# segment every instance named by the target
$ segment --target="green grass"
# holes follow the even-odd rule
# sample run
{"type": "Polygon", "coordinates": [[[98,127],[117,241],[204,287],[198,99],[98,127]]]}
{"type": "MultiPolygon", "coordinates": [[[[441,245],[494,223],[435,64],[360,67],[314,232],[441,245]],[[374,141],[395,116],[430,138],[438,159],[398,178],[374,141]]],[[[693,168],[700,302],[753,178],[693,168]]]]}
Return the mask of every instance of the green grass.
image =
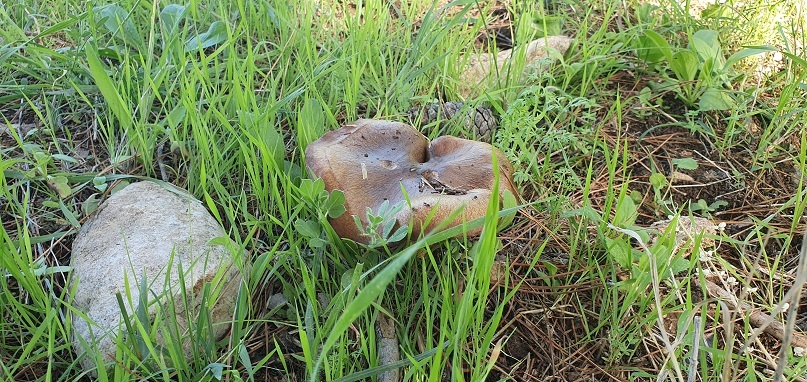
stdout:
{"type": "MultiPolygon", "coordinates": [[[[178,333],[160,345],[153,340],[156,330],[175,331],[170,320],[147,322],[132,316],[114,362],[96,359],[100,380],[369,380],[390,368],[380,364],[376,322],[382,315],[393,318],[402,360],[393,365],[405,381],[574,380],[583,375],[600,380],[703,380],[796,378],[807,373],[806,358],[780,352],[780,341],[750,324],[745,315],[705,291],[708,278],[764,313],[773,313],[791,288],[800,288],[799,249],[803,232],[807,167],[804,38],[805,19],[794,2],[747,5],[730,2],[701,11],[697,6],[667,0],[654,7],[638,1],[597,3],[557,0],[548,10],[540,0],[499,4],[459,0],[444,8],[427,2],[268,1],[141,2],[126,0],[111,5],[101,2],[16,0],[0,5],[0,230],[0,380],[88,380],[71,345],[70,245],[83,220],[118,186],[147,177],[174,184],[199,198],[249,258],[229,338],[217,343],[211,339],[203,316],[190,335],[200,347],[186,361],[178,333]],[[462,237],[463,228],[411,240],[405,246],[369,248],[338,239],[327,221],[336,204],[311,181],[304,164],[304,148],[325,133],[360,117],[406,120],[406,110],[435,101],[458,101],[460,64],[471,50],[491,49],[477,37],[510,23],[500,15],[511,11],[516,46],[556,28],[575,39],[569,52],[524,83],[503,77],[469,104],[488,104],[500,117],[493,141],[514,164],[524,203],[509,226],[496,228],[505,217],[494,200],[485,217],[468,225],[485,227],[480,238],[462,237]],[[726,230],[693,241],[717,240],[716,247],[690,250],[676,244],[674,228],[651,237],[646,227],[671,215],[683,220],[691,214],[726,223],[726,230]],[[696,45],[707,29],[716,32],[722,51],[711,58],[696,45]],[[678,70],[671,60],[651,58],[667,49],[680,57],[693,53],[692,72],[678,70]],[[761,51],[727,67],[713,65],[748,46],[761,51]],[[726,101],[715,108],[709,95],[726,101]]],[[[428,127],[424,135],[463,134],[463,126],[428,127]]],[[[786,312],[771,317],[792,326],[786,312]]]]}

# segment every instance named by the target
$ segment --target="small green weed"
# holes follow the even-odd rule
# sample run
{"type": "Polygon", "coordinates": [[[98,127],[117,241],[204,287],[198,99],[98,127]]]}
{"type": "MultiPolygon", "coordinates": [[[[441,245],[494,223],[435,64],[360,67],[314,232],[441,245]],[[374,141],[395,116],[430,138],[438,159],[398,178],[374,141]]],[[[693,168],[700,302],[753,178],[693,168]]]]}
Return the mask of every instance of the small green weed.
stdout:
{"type": "Polygon", "coordinates": [[[513,103],[502,117],[501,125],[497,133],[497,143],[512,161],[515,168],[514,179],[517,183],[549,184],[557,185],[559,194],[564,194],[581,187],[581,181],[574,172],[572,155],[590,153],[595,149],[586,138],[593,133],[593,126],[596,120],[594,111],[599,105],[590,98],[573,96],[553,87],[534,86],[524,90],[518,100],[513,103]],[[561,155],[564,164],[558,165],[551,161],[554,155],[561,155]]]}
{"type": "Polygon", "coordinates": [[[710,30],[700,30],[692,34],[687,48],[675,49],[659,34],[652,30],[646,30],[637,40],[636,46],[638,57],[649,64],[662,66],[661,73],[665,74],[668,69],[673,73],[662,86],[669,86],[673,88],[680,99],[702,112],[717,110],[730,110],[736,106],[736,93],[731,89],[731,84],[736,75],[732,70],[733,66],[744,58],[765,52],[760,49],[745,48],[733,54],[726,60],[716,31],[710,30]]]}
{"type": "Polygon", "coordinates": [[[362,223],[359,216],[353,215],[354,222],[359,229],[361,235],[369,238],[368,246],[372,248],[376,248],[397,242],[405,238],[408,232],[408,226],[404,225],[397,228],[394,232],[392,231],[397,224],[396,216],[408,205],[405,199],[390,207],[389,200],[385,200],[379,207],[377,212],[372,211],[369,207],[366,212],[367,226],[362,223]]]}

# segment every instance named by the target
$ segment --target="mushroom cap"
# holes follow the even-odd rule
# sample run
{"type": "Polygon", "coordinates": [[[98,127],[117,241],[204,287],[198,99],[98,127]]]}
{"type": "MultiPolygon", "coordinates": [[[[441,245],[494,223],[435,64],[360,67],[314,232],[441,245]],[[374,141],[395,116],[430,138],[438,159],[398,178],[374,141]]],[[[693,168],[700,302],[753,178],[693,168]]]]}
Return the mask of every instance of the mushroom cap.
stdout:
{"type": "MultiPolygon", "coordinates": [[[[394,206],[408,197],[411,204],[396,216],[399,225],[411,225],[415,236],[437,225],[464,205],[464,212],[449,224],[453,226],[485,215],[495,181],[491,155],[497,155],[500,177],[500,192],[507,190],[516,195],[516,188],[512,179],[513,167],[501,151],[486,143],[449,136],[442,136],[431,142],[412,126],[402,123],[382,120],[362,119],[325,134],[319,139],[309,144],[305,151],[306,165],[311,173],[323,180],[328,191],[340,190],[344,193],[346,213],[330,221],[337,235],[367,244],[369,238],[362,236],[351,215],[357,215],[363,224],[367,226],[366,211],[368,207],[374,211],[385,201],[394,206]]],[[[479,234],[481,228],[468,233],[479,234]]]]}

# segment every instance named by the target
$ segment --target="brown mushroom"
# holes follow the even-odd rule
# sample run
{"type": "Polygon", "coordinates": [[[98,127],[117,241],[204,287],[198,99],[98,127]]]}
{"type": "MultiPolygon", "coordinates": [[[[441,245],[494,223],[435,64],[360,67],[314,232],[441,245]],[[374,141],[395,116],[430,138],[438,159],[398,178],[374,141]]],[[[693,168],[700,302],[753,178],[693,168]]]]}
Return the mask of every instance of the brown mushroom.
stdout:
{"type": "MultiPolygon", "coordinates": [[[[431,142],[413,127],[403,123],[380,120],[362,119],[325,134],[306,148],[305,159],[308,170],[323,180],[328,191],[339,190],[344,191],[346,213],[330,221],[337,235],[367,244],[369,238],[362,236],[351,215],[357,215],[363,224],[368,224],[365,214],[368,207],[374,211],[386,200],[391,206],[407,199],[411,202],[396,218],[399,225],[412,225],[413,234],[417,235],[438,224],[464,206],[464,212],[449,225],[453,226],[485,215],[495,180],[492,162],[493,152],[498,156],[501,195],[506,189],[517,196],[512,177],[512,166],[501,151],[486,143],[449,136],[442,136],[431,142]]],[[[479,234],[481,228],[468,233],[479,234]]]]}

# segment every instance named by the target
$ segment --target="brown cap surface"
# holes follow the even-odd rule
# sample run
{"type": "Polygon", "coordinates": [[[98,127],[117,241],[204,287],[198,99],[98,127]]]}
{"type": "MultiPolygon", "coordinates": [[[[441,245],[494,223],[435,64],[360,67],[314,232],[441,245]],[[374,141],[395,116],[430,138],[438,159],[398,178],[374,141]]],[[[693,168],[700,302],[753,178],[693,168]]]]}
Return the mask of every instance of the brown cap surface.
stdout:
{"type": "MultiPolygon", "coordinates": [[[[438,224],[459,208],[465,207],[464,211],[451,225],[455,225],[484,216],[495,180],[492,165],[492,154],[497,155],[501,180],[500,191],[508,190],[517,196],[516,188],[512,180],[512,166],[501,151],[486,143],[447,136],[437,138],[430,145],[428,139],[411,126],[393,121],[362,119],[327,133],[306,148],[306,165],[312,173],[323,180],[328,191],[339,190],[344,191],[346,214],[331,220],[334,230],[342,237],[365,243],[370,239],[361,235],[351,215],[357,215],[366,226],[366,210],[369,206],[374,212],[387,199],[392,206],[406,199],[402,188],[412,203],[396,216],[399,225],[411,225],[415,236],[438,224]],[[434,217],[425,224],[432,212],[434,217]]],[[[479,234],[479,229],[469,234],[479,234]]]]}

